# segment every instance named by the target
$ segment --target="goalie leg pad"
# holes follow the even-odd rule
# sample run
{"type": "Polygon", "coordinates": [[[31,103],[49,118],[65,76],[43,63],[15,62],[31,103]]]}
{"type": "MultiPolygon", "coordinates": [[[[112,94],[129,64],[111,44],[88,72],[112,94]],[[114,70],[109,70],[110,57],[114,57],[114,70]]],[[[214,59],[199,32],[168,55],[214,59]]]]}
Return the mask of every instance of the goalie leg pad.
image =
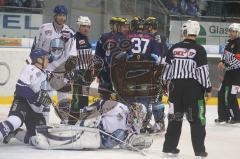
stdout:
{"type": "MultiPolygon", "coordinates": [[[[150,136],[139,134],[140,135],[133,134],[129,134],[125,141],[130,145],[136,148],[141,149],[145,149],[150,148],[153,142],[153,138],[150,136]]],[[[126,148],[131,150],[132,148],[126,145],[125,149],[126,148]]]]}
{"type": "Polygon", "coordinates": [[[37,128],[36,132],[37,132],[35,137],[32,137],[32,142],[34,146],[40,149],[74,149],[78,150],[85,149],[98,149],[100,146],[100,142],[101,142],[99,130],[94,128],[81,127],[77,126],[61,125],[57,125],[57,126],[45,128],[37,128]]]}

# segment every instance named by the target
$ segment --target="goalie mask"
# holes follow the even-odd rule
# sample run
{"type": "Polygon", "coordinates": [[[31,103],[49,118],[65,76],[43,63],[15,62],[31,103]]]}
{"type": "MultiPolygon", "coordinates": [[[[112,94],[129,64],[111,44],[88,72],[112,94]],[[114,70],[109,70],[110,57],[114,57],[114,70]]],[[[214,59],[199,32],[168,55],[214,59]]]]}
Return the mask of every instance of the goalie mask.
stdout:
{"type": "Polygon", "coordinates": [[[55,61],[59,59],[60,59],[64,52],[65,48],[65,44],[63,40],[58,38],[51,40],[50,47],[50,54],[53,61],[55,61]]]}
{"type": "Polygon", "coordinates": [[[129,125],[133,124],[133,123],[137,124],[135,123],[142,123],[146,115],[146,108],[143,104],[139,103],[133,103],[128,107],[129,109],[129,113],[127,121],[129,125]]]}

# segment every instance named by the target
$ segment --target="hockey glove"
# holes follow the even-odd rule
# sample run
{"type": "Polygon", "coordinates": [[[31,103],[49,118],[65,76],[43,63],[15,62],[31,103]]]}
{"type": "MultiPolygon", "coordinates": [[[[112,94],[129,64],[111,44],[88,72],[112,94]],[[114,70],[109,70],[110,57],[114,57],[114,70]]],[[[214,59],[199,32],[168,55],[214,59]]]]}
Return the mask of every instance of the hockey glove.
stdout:
{"type": "Polygon", "coordinates": [[[70,56],[66,62],[65,64],[65,68],[67,72],[69,72],[73,70],[76,66],[77,61],[76,58],[77,57],[71,56],[70,56]]]}
{"type": "Polygon", "coordinates": [[[36,98],[37,97],[35,102],[33,103],[38,106],[42,105],[46,107],[48,107],[52,102],[51,98],[50,97],[46,91],[42,91],[42,89],[40,92],[36,94],[36,98]]]}

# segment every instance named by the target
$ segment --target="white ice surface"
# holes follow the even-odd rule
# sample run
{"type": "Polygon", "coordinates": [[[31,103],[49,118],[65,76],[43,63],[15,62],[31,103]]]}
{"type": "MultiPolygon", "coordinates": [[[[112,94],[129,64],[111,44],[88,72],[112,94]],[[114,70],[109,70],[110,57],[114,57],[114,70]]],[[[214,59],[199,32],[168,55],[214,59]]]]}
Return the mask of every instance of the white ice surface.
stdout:
{"type": "MultiPolygon", "coordinates": [[[[146,150],[147,156],[143,156],[136,152],[129,151],[117,149],[113,150],[80,151],[58,150],[39,150],[27,145],[25,145],[13,139],[10,144],[4,144],[0,143],[0,159],[159,159],[163,158],[163,154],[161,152],[164,140],[164,135],[161,136],[154,137],[154,142],[151,148],[146,150]]],[[[206,127],[207,133],[205,145],[206,145],[206,149],[209,154],[208,159],[240,159],[240,125],[228,126],[217,125],[213,122],[217,115],[216,107],[212,107],[208,106],[206,115],[207,119],[207,125],[206,127]]],[[[179,158],[190,159],[195,158],[192,147],[190,136],[190,128],[188,122],[184,121],[182,132],[178,148],[181,150],[179,158]]],[[[0,121],[6,119],[9,107],[4,106],[0,106],[0,121]]]]}

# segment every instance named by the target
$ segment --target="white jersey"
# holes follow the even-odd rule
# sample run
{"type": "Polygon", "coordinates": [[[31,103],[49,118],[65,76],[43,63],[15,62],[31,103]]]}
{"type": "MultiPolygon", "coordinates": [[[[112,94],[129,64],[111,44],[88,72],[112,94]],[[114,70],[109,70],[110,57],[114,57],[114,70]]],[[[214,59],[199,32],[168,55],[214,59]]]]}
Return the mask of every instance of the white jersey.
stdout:
{"type": "MultiPolygon", "coordinates": [[[[58,32],[55,27],[54,24],[55,23],[45,23],[47,24],[43,24],[39,29],[38,35],[36,37],[36,43],[35,48],[42,48],[42,49],[47,51],[50,52],[50,43],[53,39],[62,37],[62,31],[67,31],[74,35],[74,34],[73,30],[68,27],[68,26],[64,24],[62,30],[58,32]]],[[[62,64],[70,57],[68,56],[77,56],[76,45],[76,41],[74,37],[72,37],[66,42],[65,47],[65,51],[61,58],[56,61],[54,61],[51,63],[49,63],[47,70],[52,71],[53,71],[62,64]]]]}
{"type": "Polygon", "coordinates": [[[117,103],[112,105],[110,99],[107,104],[107,102],[102,106],[103,108],[103,110],[108,108],[109,106],[111,107],[109,110],[102,114],[101,121],[103,128],[103,130],[109,133],[112,133],[118,129],[127,130],[131,130],[137,133],[140,133],[140,130],[142,126],[142,123],[145,118],[147,111],[145,106],[143,105],[142,104],[142,109],[140,113],[142,114],[140,118],[138,120],[134,120],[131,122],[132,119],[129,116],[131,112],[129,110],[128,106],[125,105],[119,102],[113,101],[113,103],[117,103]],[[130,123],[128,123],[128,121],[130,118],[130,123]]]}
{"type": "MultiPolygon", "coordinates": [[[[38,68],[34,65],[30,65],[29,63],[22,71],[20,77],[17,83],[17,87],[21,87],[23,89],[21,90],[26,90],[30,88],[34,93],[36,93],[40,91],[43,85],[44,84],[45,84],[47,76],[46,72],[43,71],[38,68]]],[[[29,103],[31,107],[34,111],[38,113],[42,112],[44,106],[36,106],[33,104],[31,104],[29,103]]],[[[22,94],[20,95],[24,96],[25,91],[24,91],[20,93],[22,94]]]]}
{"type": "Polygon", "coordinates": [[[116,106],[112,109],[103,114],[102,115],[101,121],[103,126],[104,131],[106,131],[108,133],[112,133],[118,129],[122,129],[125,130],[129,129],[129,126],[127,124],[127,119],[129,112],[129,110],[127,106],[123,104],[118,102],[116,106]]]}

